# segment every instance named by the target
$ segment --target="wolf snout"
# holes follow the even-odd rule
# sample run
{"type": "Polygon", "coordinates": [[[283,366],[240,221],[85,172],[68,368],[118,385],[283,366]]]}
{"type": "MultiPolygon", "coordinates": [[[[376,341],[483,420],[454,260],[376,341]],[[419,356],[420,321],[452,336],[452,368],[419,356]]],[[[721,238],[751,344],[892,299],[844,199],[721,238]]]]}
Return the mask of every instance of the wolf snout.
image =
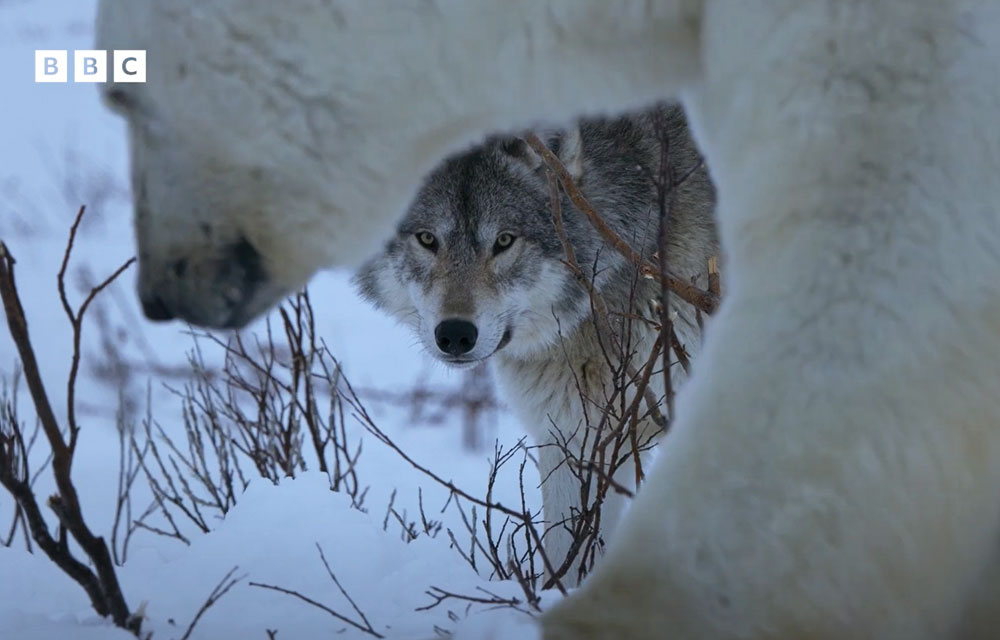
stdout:
{"type": "Polygon", "coordinates": [[[438,324],[434,333],[437,346],[444,353],[455,357],[467,354],[475,347],[478,334],[477,327],[470,322],[459,319],[447,319],[438,324]]]}

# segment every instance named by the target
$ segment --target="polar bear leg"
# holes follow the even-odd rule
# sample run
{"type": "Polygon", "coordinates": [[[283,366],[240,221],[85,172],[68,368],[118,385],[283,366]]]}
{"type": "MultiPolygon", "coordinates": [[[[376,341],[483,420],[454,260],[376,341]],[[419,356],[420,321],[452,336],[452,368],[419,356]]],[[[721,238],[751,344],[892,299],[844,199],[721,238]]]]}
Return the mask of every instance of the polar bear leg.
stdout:
{"type": "Polygon", "coordinates": [[[856,638],[925,640],[952,637],[966,599],[982,572],[983,558],[994,557],[998,535],[998,441],[994,419],[1000,412],[989,391],[965,380],[943,381],[934,371],[957,369],[951,357],[966,359],[968,354],[940,352],[940,360],[911,368],[897,364],[893,377],[832,360],[819,369],[797,348],[823,343],[806,328],[781,335],[782,308],[731,298],[714,321],[699,364],[713,375],[693,377],[679,400],[675,428],[665,439],[659,461],[620,526],[608,555],[581,589],[542,618],[547,640],[589,639],[856,638]]]}
{"type": "Polygon", "coordinates": [[[957,640],[993,640],[1000,632],[1000,539],[994,546],[994,555],[984,568],[984,572],[973,588],[959,626],[959,631],[955,636],[957,640]]]}

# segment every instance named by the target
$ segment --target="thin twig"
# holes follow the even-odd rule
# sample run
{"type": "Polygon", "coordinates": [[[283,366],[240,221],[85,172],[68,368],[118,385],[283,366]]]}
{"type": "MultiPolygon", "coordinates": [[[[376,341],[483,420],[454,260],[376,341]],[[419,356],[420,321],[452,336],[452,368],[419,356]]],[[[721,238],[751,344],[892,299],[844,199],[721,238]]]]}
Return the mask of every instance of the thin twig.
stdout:
{"type": "Polygon", "coordinates": [[[245,575],[234,578],[231,576],[238,570],[238,566],[233,566],[213,589],[192,620],[180,640],[188,640],[202,616],[230,590],[234,586],[247,577],[245,575]]]}
{"type": "Polygon", "coordinates": [[[659,281],[665,280],[670,289],[687,302],[707,314],[713,313],[719,304],[718,296],[699,288],[682,278],[672,273],[660,274],[658,267],[649,263],[605,223],[600,215],[588,201],[576,185],[572,177],[553,152],[534,133],[526,133],[525,140],[542,159],[546,166],[556,174],[561,185],[577,209],[584,213],[593,226],[610,245],[632,263],[642,268],[643,273],[659,281]]]}
{"type": "Polygon", "coordinates": [[[296,591],[275,585],[271,585],[263,583],[249,582],[248,584],[251,586],[274,591],[294,597],[324,611],[336,619],[376,638],[384,638],[384,636],[378,633],[373,629],[355,621],[339,613],[331,608],[296,591]]]}
{"type": "Polygon", "coordinates": [[[361,619],[367,629],[375,635],[371,624],[365,615],[343,587],[332,570],[326,558],[320,545],[316,542],[316,547],[319,553],[322,562],[329,576],[341,593],[361,619]]]}

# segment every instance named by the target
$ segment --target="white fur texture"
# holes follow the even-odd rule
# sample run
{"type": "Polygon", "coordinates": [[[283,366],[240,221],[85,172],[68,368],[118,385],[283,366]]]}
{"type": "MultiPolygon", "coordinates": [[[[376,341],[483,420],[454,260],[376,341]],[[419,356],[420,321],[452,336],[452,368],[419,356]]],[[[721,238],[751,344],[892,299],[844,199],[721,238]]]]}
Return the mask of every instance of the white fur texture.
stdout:
{"type": "MultiPolygon", "coordinates": [[[[607,557],[583,588],[542,618],[546,640],[854,638],[922,640],[995,637],[1000,604],[981,581],[996,573],[1000,508],[1000,49],[1000,4],[986,0],[401,0],[392,3],[240,0],[158,0],[196,35],[189,46],[243,51],[219,62],[240,101],[218,110],[219,89],[158,87],[154,103],[184,134],[143,155],[187,157],[198,145],[291,169],[295,177],[280,224],[274,209],[263,213],[264,225],[303,243],[303,251],[276,250],[296,283],[322,264],[355,262],[388,232],[422,175],[446,152],[494,130],[681,95],[719,189],[719,223],[727,258],[727,298],[713,323],[657,465],[627,516],[607,557]],[[268,126],[251,126],[258,111],[268,126]]],[[[179,223],[202,197],[225,206],[229,192],[178,190],[166,217],[179,223]]]]}

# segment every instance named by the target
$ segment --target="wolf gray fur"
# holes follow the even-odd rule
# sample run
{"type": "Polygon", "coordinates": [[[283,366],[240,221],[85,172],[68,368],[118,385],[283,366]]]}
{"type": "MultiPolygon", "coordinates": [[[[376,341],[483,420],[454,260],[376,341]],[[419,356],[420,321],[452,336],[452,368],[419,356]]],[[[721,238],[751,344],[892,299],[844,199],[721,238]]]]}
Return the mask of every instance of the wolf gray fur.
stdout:
{"type": "MultiPolygon", "coordinates": [[[[428,353],[451,366],[471,366],[488,359],[492,362],[505,397],[536,442],[546,527],[545,550],[554,567],[563,564],[572,543],[568,520],[582,508],[579,474],[567,462],[567,454],[584,455],[582,430],[597,425],[622,369],[600,333],[587,288],[570,272],[561,240],[554,227],[550,191],[540,159],[520,137],[498,137],[447,160],[430,175],[384,251],[364,265],[356,279],[364,296],[411,327],[428,353]]],[[[661,106],[613,119],[587,119],[567,131],[544,134],[588,200],[618,235],[648,259],[656,251],[660,212],[656,186],[664,156],[674,176],[687,176],[671,195],[668,257],[672,271],[706,288],[708,259],[719,254],[713,217],[714,190],[678,107],[661,106]]],[[[604,242],[597,230],[563,193],[561,205],[565,234],[574,250],[576,261],[606,306],[613,339],[638,371],[647,360],[657,336],[649,303],[660,299],[660,284],[637,275],[637,268],[604,242]],[[647,318],[630,322],[637,313],[647,318]]],[[[696,353],[700,340],[696,311],[675,295],[669,297],[676,330],[689,355],[696,353]]],[[[610,490],[601,508],[601,536],[607,541],[625,506],[625,498],[610,490]]],[[[635,470],[628,460],[615,471],[615,481],[634,488],[635,470]]],[[[650,417],[639,426],[639,442],[649,441],[660,429],[650,417]]],[[[672,384],[684,377],[682,367],[671,367],[672,384]]],[[[563,581],[574,585],[580,573],[578,565],[563,581]]],[[[650,389],[664,390],[659,373],[650,389]]]]}

